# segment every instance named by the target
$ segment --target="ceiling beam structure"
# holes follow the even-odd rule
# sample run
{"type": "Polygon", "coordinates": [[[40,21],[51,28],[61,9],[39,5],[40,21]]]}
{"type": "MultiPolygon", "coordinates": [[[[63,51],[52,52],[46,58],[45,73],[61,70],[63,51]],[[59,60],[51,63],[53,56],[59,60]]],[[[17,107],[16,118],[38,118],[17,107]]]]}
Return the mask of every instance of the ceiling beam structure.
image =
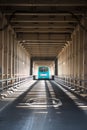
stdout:
{"type": "Polygon", "coordinates": [[[18,42],[30,53],[32,58],[35,60],[39,60],[44,59],[42,60],[50,59],[52,60],[56,58],[56,57],[64,46],[69,42],[67,41],[71,41],[71,35],[75,28],[79,23],[79,22],[85,14],[87,17],[87,1],[85,0],[60,0],[62,1],[54,0],[8,0],[10,1],[4,0],[0,0],[0,12],[2,12],[6,17],[10,24],[14,30],[16,34],[18,42]],[[10,22],[9,20],[10,18],[10,22]]]}

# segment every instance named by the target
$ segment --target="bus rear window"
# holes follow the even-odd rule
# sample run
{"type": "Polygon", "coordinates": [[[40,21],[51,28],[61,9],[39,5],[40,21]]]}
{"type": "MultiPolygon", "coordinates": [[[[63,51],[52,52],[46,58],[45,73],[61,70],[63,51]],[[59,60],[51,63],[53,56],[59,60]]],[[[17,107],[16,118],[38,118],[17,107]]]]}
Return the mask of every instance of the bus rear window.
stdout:
{"type": "Polygon", "coordinates": [[[47,72],[48,70],[48,68],[46,67],[40,67],[39,70],[41,72],[47,72]]]}

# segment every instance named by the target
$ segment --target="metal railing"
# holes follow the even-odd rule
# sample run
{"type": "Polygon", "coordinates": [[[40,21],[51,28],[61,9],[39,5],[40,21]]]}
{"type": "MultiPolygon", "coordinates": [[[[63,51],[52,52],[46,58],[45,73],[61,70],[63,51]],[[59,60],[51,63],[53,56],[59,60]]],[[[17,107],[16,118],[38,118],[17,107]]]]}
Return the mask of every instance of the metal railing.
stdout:
{"type": "Polygon", "coordinates": [[[19,78],[21,77],[11,78],[0,80],[0,93],[9,89],[10,88],[20,85],[23,83],[25,83],[25,82],[33,79],[33,76],[28,76],[30,77],[19,78]]]}
{"type": "Polygon", "coordinates": [[[63,84],[72,89],[75,91],[79,92],[80,93],[87,93],[87,87],[86,86],[87,80],[78,79],[74,78],[70,78],[68,81],[67,79],[63,77],[64,78],[56,76],[54,78],[55,82],[56,81],[63,84]]]}

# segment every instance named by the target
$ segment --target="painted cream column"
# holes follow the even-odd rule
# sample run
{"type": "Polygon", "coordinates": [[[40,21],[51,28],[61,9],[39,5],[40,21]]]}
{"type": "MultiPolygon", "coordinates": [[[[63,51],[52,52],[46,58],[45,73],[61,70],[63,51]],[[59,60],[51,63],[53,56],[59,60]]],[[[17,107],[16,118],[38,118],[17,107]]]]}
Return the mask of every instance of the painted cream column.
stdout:
{"type": "Polygon", "coordinates": [[[13,49],[12,48],[13,41],[12,34],[12,30],[9,30],[9,78],[13,77],[12,76],[12,53],[13,49]]]}
{"type": "Polygon", "coordinates": [[[70,60],[71,62],[70,53],[71,53],[70,46],[70,42],[69,40],[68,49],[68,63],[69,67],[68,70],[69,68],[68,75],[68,81],[70,81],[70,60]]]}
{"type": "Polygon", "coordinates": [[[68,52],[67,57],[68,55],[67,59],[68,63],[68,74],[67,75],[69,79],[70,75],[70,41],[68,44],[68,52]]]}
{"type": "Polygon", "coordinates": [[[15,77],[15,34],[12,35],[13,39],[12,37],[13,40],[12,51],[13,49],[12,54],[12,77],[15,77]]]}
{"type": "Polygon", "coordinates": [[[19,46],[17,41],[17,69],[16,67],[17,71],[17,78],[19,78],[19,46]]]}
{"type": "Polygon", "coordinates": [[[21,53],[22,51],[19,44],[18,45],[18,77],[21,77],[22,73],[21,69],[22,71],[22,64],[23,54],[21,53]],[[21,58],[22,56],[22,60],[21,58]]]}
{"type": "Polygon", "coordinates": [[[69,77],[69,81],[71,81],[72,71],[72,41],[70,41],[70,45],[69,56],[69,60],[70,68],[69,77]]]}
{"type": "Polygon", "coordinates": [[[68,45],[67,43],[65,50],[65,54],[64,54],[66,58],[64,63],[65,63],[64,67],[65,65],[66,75],[66,79],[67,81],[68,71],[69,73],[69,69],[68,66],[69,68],[68,61],[68,45]]]}
{"type": "Polygon", "coordinates": [[[61,56],[62,60],[62,76],[64,79],[64,48],[62,52],[62,58],[61,56]]]}
{"type": "Polygon", "coordinates": [[[14,66],[13,61],[13,53],[14,53],[13,49],[14,45],[13,47],[14,43],[14,34],[13,36],[14,32],[12,30],[11,39],[11,78],[13,78],[13,70],[14,66]]]}
{"type": "MultiPolygon", "coordinates": [[[[78,70],[79,66],[78,62],[79,58],[78,52],[79,46],[79,32],[78,25],[75,30],[75,35],[76,35],[75,39],[76,43],[76,54],[75,52],[76,58],[76,63],[75,61],[76,65],[75,63],[76,69],[75,72],[76,70],[75,80],[75,84],[78,85],[79,74],[78,70]]],[[[78,87],[78,86],[77,85],[77,87],[78,87]]]]}
{"type": "Polygon", "coordinates": [[[76,54],[76,48],[75,37],[75,33],[74,31],[72,35],[73,47],[73,78],[72,76],[73,79],[72,80],[74,84],[75,80],[74,81],[75,77],[76,71],[75,73],[76,67],[76,57],[75,52],[76,54]]]}
{"type": "Polygon", "coordinates": [[[80,79],[80,67],[81,69],[80,64],[80,29],[78,25],[78,52],[77,50],[78,56],[78,70],[77,68],[78,74],[77,72],[78,76],[78,79],[80,79]]]}
{"type": "MultiPolygon", "coordinates": [[[[81,80],[84,80],[84,54],[83,56],[84,52],[84,42],[83,38],[84,36],[84,32],[82,28],[80,28],[80,69],[79,67],[80,71],[80,76],[81,80]]],[[[81,84],[82,86],[82,81],[81,84]]]]}
{"type": "Polygon", "coordinates": [[[74,74],[74,46],[73,35],[72,37],[72,80],[73,82],[74,74]]]}
{"type": "Polygon", "coordinates": [[[9,28],[8,33],[8,42],[7,40],[8,44],[7,42],[8,46],[8,78],[10,78],[11,65],[11,58],[10,60],[11,57],[10,56],[11,52],[10,54],[10,49],[11,37],[10,39],[11,30],[9,28]]]}
{"type": "Polygon", "coordinates": [[[74,42],[74,76],[75,80],[74,83],[76,81],[77,75],[77,65],[78,67],[77,63],[77,59],[78,61],[77,56],[77,31],[75,29],[74,42]]]}
{"type": "Polygon", "coordinates": [[[69,62],[68,60],[69,64],[68,62],[69,66],[69,70],[68,77],[68,81],[70,81],[71,69],[71,52],[72,54],[71,49],[71,41],[69,41],[69,45],[68,54],[69,55],[68,58],[69,62]]]}
{"type": "MultiPolygon", "coordinates": [[[[1,31],[0,32],[0,80],[4,79],[3,78],[4,68],[4,30],[3,30],[1,31]]],[[[4,19],[2,15],[0,13],[0,16],[2,20],[0,20],[0,24],[2,28],[4,24],[4,19]]],[[[0,83],[0,89],[4,88],[3,87],[3,83],[1,81],[0,83]]]]}
{"type": "Polygon", "coordinates": [[[67,71],[68,73],[67,68],[67,47],[65,45],[63,54],[64,58],[63,61],[64,73],[65,80],[67,80],[67,71]]]}
{"type": "Polygon", "coordinates": [[[61,59],[62,51],[58,56],[58,76],[61,77],[62,75],[62,57],[61,59]]]}
{"type": "MultiPolygon", "coordinates": [[[[3,37],[3,31],[0,31],[0,79],[4,78],[3,77],[2,73],[3,75],[3,60],[4,50],[3,37]]],[[[2,25],[2,20],[0,20],[0,25],[2,25]]]]}
{"type": "Polygon", "coordinates": [[[78,74],[79,82],[78,80],[79,85],[82,85],[83,73],[83,30],[79,25],[78,28],[78,74]]]}
{"type": "Polygon", "coordinates": [[[17,75],[17,43],[15,35],[14,37],[14,76],[16,79],[17,75]]]}
{"type": "MultiPolygon", "coordinates": [[[[87,81],[87,19],[85,17],[84,20],[84,24],[86,31],[84,29],[84,34],[83,38],[84,42],[84,51],[83,49],[84,53],[84,80],[86,80],[87,81]]],[[[85,81],[84,86],[87,90],[87,82],[86,82],[85,81]]]]}
{"type": "Polygon", "coordinates": [[[8,30],[9,29],[5,29],[4,40],[4,78],[7,79],[8,77],[8,47],[7,40],[8,36],[7,38],[8,34],[7,36],[8,30]]]}

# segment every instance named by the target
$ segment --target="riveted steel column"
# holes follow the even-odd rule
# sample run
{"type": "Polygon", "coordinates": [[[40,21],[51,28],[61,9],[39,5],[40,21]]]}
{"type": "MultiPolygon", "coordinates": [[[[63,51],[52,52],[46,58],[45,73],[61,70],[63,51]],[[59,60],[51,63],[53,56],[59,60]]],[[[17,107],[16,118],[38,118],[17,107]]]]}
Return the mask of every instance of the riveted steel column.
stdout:
{"type": "Polygon", "coordinates": [[[70,49],[69,54],[70,52],[70,58],[69,56],[70,60],[70,72],[69,77],[69,81],[72,82],[73,72],[73,54],[72,45],[72,41],[70,41],[70,49]]]}
{"type": "MultiPolygon", "coordinates": [[[[76,79],[77,75],[77,47],[76,36],[76,32],[75,30],[74,41],[74,79],[76,79]]],[[[75,83],[75,80],[74,81],[75,83]]]]}
{"type": "Polygon", "coordinates": [[[78,52],[77,50],[78,56],[78,71],[77,69],[78,73],[77,72],[78,75],[78,79],[80,79],[80,29],[78,25],[78,52]]]}
{"type": "Polygon", "coordinates": [[[67,72],[66,67],[66,60],[67,56],[65,54],[67,53],[67,49],[68,48],[64,47],[63,56],[63,76],[66,81],[66,70],[67,72]]]}
{"type": "Polygon", "coordinates": [[[68,74],[68,82],[70,79],[71,67],[71,42],[69,42],[68,47],[69,45],[68,52],[68,64],[69,68],[67,69],[69,69],[68,74]]]}
{"type": "Polygon", "coordinates": [[[63,62],[64,72],[65,80],[67,80],[68,70],[68,46],[66,45],[64,49],[64,57],[65,57],[63,62]]]}
{"type": "Polygon", "coordinates": [[[8,53],[9,51],[8,56],[8,78],[10,78],[11,72],[11,30],[9,28],[8,35],[8,53]]]}
{"type": "Polygon", "coordinates": [[[75,32],[75,30],[72,36],[73,44],[73,81],[75,84],[76,71],[76,40],[75,36],[76,38],[75,32]]]}
{"type": "Polygon", "coordinates": [[[72,77],[71,78],[73,79],[71,79],[73,83],[74,73],[74,40],[72,35],[72,77]]]}
{"type": "Polygon", "coordinates": [[[62,58],[61,56],[62,60],[62,76],[64,79],[64,48],[62,52],[62,58]]]}
{"type": "Polygon", "coordinates": [[[31,57],[30,62],[30,75],[32,75],[33,63],[33,59],[31,57]]]}
{"type": "Polygon", "coordinates": [[[8,31],[9,30],[5,29],[4,40],[4,78],[7,79],[8,77],[8,52],[7,39],[7,35],[8,31]]]}
{"type": "Polygon", "coordinates": [[[10,57],[9,62],[9,70],[10,68],[9,73],[9,77],[12,78],[12,63],[13,65],[12,60],[13,62],[12,58],[13,54],[12,56],[13,50],[13,39],[12,30],[8,33],[10,33],[9,37],[10,35],[9,40],[10,38],[9,45],[9,59],[10,57]]]}
{"type": "Polygon", "coordinates": [[[55,75],[58,75],[58,59],[56,57],[55,62],[55,75]]]}
{"type": "Polygon", "coordinates": [[[15,35],[13,33],[13,45],[12,58],[12,76],[15,77],[15,35]]]}
{"type": "MultiPolygon", "coordinates": [[[[0,31],[0,80],[4,79],[3,78],[3,72],[4,58],[4,30],[2,31],[0,31]]],[[[0,22],[1,28],[3,26],[3,18],[0,13],[0,18],[1,16],[2,20],[0,20],[0,22]]],[[[1,81],[0,83],[0,89],[4,88],[3,87],[3,85],[1,81]]]]}
{"type": "Polygon", "coordinates": [[[14,37],[14,73],[15,79],[17,76],[17,44],[16,37],[14,37]]]}
{"type": "MultiPolygon", "coordinates": [[[[84,34],[83,38],[84,42],[84,80],[86,80],[87,81],[87,19],[85,17],[84,20],[84,25],[86,29],[86,32],[84,29],[84,34]]],[[[85,82],[84,81],[84,86],[87,90],[87,82],[85,82]]]]}
{"type": "Polygon", "coordinates": [[[79,47],[80,49],[79,44],[79,26],[77,26],[76,31],[76,78],[79,79],[79,47]]]}
{"type": "Polygon", "coordinates": [[[77,63],[78,67],[77,69],[78,73],[78,80],[79,78],[78,82],[78,86],[81,86],[82,84],[82,82],[81,82],[83,78],[82,74],[83,76],[83,30],[79,25],[77,29],[78,29],[78,38],[77,36],[78,40],[78,51],[77,49],[78,55],[78,65],[77,63]]]}
{"type": "Polygon", "coordinates": [[[13,61],[14,55],[14,47],[13,49],[14,45],[14,35],[12,31],[12,36],[11,49],[12,56],[11,67],[12,67],[11,72],[11,77],[15,76],[13,75],[14,73],[13,69],[14,67],[14,59],[13,61]]]}
{"type": "Polygon", "coordinates": [[[67,69],[66,74],[66,80],[68,80],[69,72],[69,67],[70,69],[69,62],[69,42],[67,45],[67,62],[66,71],[67,69]]]}
{"type": "Polygon", "coordinates": [[[84,60],[83,61],[84,58],[84,54],[83,56],[84,52],[84,43],[83,45],[84,41],[83,39],[84,35],[84,32],[82,28],[80,26],[80,69],[79,67],[80,71],[80,77],[83,81],[84,77],[84,62],[83,64],[84,60]]]}

